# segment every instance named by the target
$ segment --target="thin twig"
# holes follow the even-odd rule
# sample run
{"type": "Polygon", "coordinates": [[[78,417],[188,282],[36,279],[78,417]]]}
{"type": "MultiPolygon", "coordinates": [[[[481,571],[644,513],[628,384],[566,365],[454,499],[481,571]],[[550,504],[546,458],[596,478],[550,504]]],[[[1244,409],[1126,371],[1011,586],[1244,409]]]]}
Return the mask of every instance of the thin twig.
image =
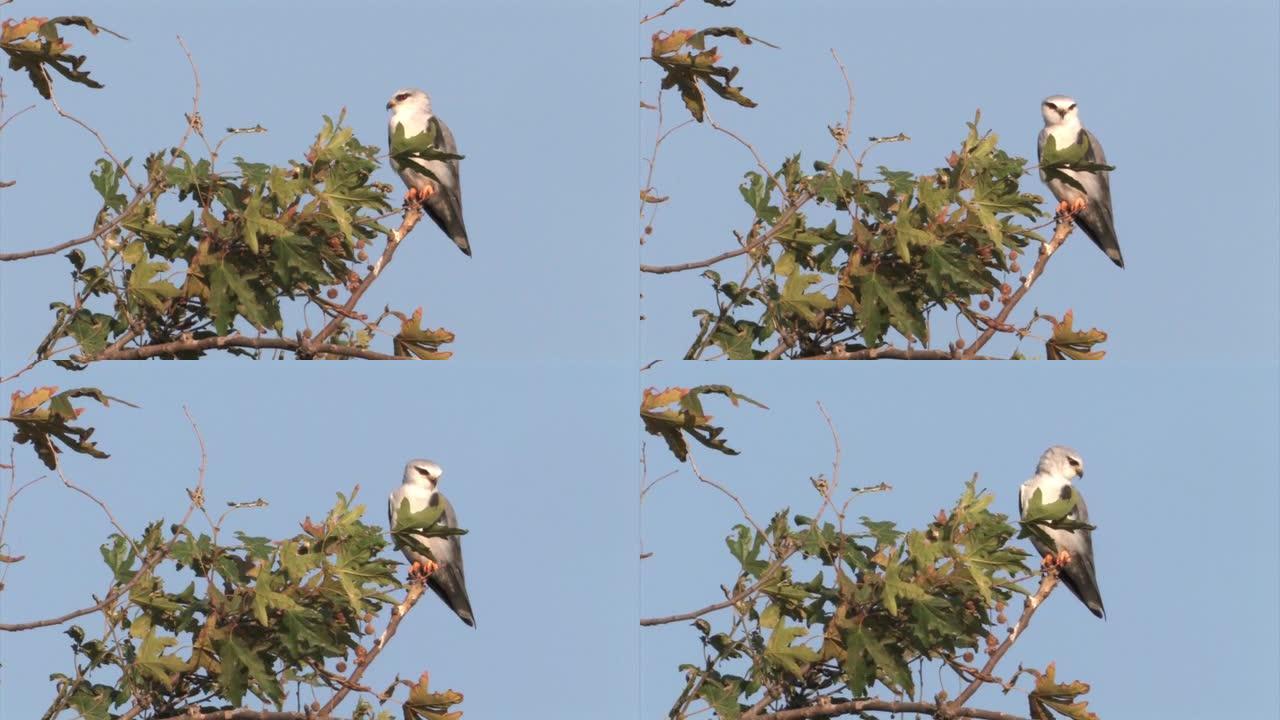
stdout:
{"type": "MultiPolygon", "coordinates": [[[[151,572],[171,552],[181,535],[175,531],[170,541],[145,560],[129,581],[112,589],[103,600],[90,606],[69,612],[53,618],[10,624],[0,624],[0,632],[15,632],[58,625],[73,619],[105,609],[127,594],[143,577],[150,577],[151,572]]],[[[184,410],[196,436],[200,450],[200,463],[196,488],[188,491],[191,501],[184,516],[178,523],[178,527],[185,528],[195,510],[203,504],[204,484],[207,465],[207,454],[203,438],[189,411],[184,410]]]]}
{"type": "Polygon", "coordinates": [[[770,243],[781,233],[789,229],[789,223],[799,209],[814,196],[802,192],[797,198],[794,204],[783,213],[768,231],[755,240],[739,248],[702,260],[672,265],[652,265],[642,264],[640,268],[642,272],[654,274],[667,274],[709,267],[723,261],[749,253],[770,243]]]}

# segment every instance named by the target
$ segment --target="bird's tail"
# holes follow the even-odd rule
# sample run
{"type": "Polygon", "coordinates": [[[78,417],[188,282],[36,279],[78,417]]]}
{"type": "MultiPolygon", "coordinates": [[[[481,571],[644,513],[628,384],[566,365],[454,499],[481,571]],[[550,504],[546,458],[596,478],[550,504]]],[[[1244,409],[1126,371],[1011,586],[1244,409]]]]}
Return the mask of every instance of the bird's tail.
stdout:
{"type": "Polygon", "coordinates": [[[1077,223],[1097,246],[1119,267],[1124,268],[1124,262],[1114,227],[1114,222],[1109,211],[1104,208],[1096,207],[1095,203],[1090,203],[1076,218],[1077,223]]]}
{"type": "Polygon", "coordinates": [[[465,586],[465,581],[460,570],[455,565],[447,564],[437,570],[428,580],[428,584],[441,600],[454,611],[463,622],[474,628],[476,624],[474,615],[465,586]]]}
{"type": "Polygon", "coordinates": [[[464,229],[449,235],[453,241],[462,252],[469,257],[472,256],[472,253],[468,238],[464,229]]]}
{"type": "Polygon", "coordinates": [[[1062,571],[1061,580],[1067,587],[1096,617],[1105,619],[1105,610],[1096,579],[1095,573],[1091,563],[1085,557],[1073,556],[1070,562],[1062,571]]]}

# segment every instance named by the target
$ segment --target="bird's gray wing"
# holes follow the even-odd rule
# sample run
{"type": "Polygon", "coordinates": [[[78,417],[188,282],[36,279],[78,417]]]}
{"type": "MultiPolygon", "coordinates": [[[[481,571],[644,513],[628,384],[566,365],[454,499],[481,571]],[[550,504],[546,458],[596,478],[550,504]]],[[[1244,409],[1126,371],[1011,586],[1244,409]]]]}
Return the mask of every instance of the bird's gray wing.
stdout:
{"type": "MultiPolygon", "coordinates": [[[[1118,266],[1125,267],[1115,230],[1108,171],[1076,172],[1076,178],[1084,187],[1088,199],[1086,207],[1075,217],[1076,222],[1104,253],[1118,266]]],[[[1102,146],[1095,136],[1083,128],[1077,142],[1088,141],[1088,151],[1084,158],[1085,163],[1106,164],[1106,159],[1102,146]]]]}
{"type": "MultiPolygon", "coordinates": [[[[463,218],[460,173],[460,162],[454,159],[424,163],[437,177],[440,191],[430,196],[424,204],[427,213],[433,220],[455,243],[466,255],[471,256],[471,249],[463,218]]],[[[436,143],[439,150],[457,155],[457,146],[453,136],[447,125],[437,117],[433,116],[431,120],[438,128],[436,143]]]]}
{"type": "MultiPolygon", "coordinates": [[[[465,584],[460,536],[452,535],[439,539],[432,549],[440,566],[428,579],[428,586],[469,626],[475,626],[475,621],[465,584]],[[444,547],[441,552],[435,552],[442,543],[444,547]]],[[[444,505],[443,526],[457,528],[456,516],[451,504],[442,494],[436,493],[432,498],[433,503],[439,502],[444,505]]]]}
{"type": "MultiPolygon", "coordinates": [[[[1061,571],[1061,578],[1063,582],[1074,595],[1083,602],[1094,615],[1100,618],[1105,617],[1105,611],[1098,587],[1090,529],[1079,529],[1061,535],[1056,538],[1060,550],[1066,550],[1071,556],[1070,561],[1061,571]]],[[[1082,494],[1069,484],[1063,487],[1062,499],[1069,499],[1074,492],[1076,499],[1076,506],[1067,518],[1088,523],[1088,511],[1082,494]]]]}

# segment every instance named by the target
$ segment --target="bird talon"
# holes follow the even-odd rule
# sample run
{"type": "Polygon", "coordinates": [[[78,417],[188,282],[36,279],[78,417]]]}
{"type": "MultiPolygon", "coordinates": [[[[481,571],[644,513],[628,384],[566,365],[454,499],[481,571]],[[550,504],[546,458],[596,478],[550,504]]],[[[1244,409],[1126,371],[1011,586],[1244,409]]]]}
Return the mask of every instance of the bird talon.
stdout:
{"type": "Polygon", "coordinates": [[[1087,199],[1082,196],[1078,196],[1071,201],[1070,206],[1070,213],[1073,215],[1077,214],[1082,211],[1087,207],[1087,199]]]}
{"type": "Polygon", "coordinates": [[[1050,553],[1045,555],[1042,559],[1042,566],[1046,569],[1054,567],[1057,563],[1057,559],[1054,554],[1050,553]]]}
{"type": "Polygon", "coordinates": [[[1061,550],[1056,558],[1057,564],[1061,566],[1065,566],[1069,564],[1071,560],[1071,556],[1069,552],[1065,550],[1061,550]]]}
{"type": "Polygon", "coordinates": [[[1056,209],[1056,216],[1061,217],[1068,215],[1070,211],[1070,204],[1066,200],[1060,201],[1056,209]]]}
{"type": "Polygon", "coordinates": [[[421,582],[427,579],[439,569],[439,565],[431,560],[413,561],[410,566],[409,575],[411,580],[421,582]]]}

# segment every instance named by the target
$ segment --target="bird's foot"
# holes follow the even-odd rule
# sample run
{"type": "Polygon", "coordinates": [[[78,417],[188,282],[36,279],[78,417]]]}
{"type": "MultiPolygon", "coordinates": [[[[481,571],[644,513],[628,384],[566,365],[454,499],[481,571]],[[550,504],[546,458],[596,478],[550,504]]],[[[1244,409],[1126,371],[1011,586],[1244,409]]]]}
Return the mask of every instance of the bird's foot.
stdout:
{"type": "Polygon", "coordinates": [[[1045,555],[1042,559],[1042,564],[1045,569],[1049,569],[1055,567],[1057,564],[1057,557],[1052,553],[1050,553],[1045,555]]]}
{"type": "Polygon", "coordinates": [[[410,579],[416,581],[424,581],[439,569],[439,565],[433,561],[428,560],[415,561],[411,564],[409,572],[410,579]]]}
{"type": "Polygon", "coordinates": [[[405,195],[405,205],[420,204],[424,202],[435,193],[435,189],[432,185],[427,185],[422,188],[410,188],[405,195]]]}
{"type": "Polygon", "coordinates": [[[1055,214],[1060,218],[1067,216],[1070,211],[1070,202],[1063,200],[1057,206],[1055,214]]]}
{"type": "Polygon", "coordinates": [[[1059,566],[1064,566],[1068,565],[1071,561],[1071,556],[1069,552],[1065,550],[1061,550],[1058,554],[1056,561],[1059,566]]]}
{"type": "Polygon", "coordinates": [[[1073,198],[1069,205],[1069,210],[1072,215],[1077,214],[1082,211],[1087,207],[1087,199],[1083,196],[1078,196],[1073,198]]]}

